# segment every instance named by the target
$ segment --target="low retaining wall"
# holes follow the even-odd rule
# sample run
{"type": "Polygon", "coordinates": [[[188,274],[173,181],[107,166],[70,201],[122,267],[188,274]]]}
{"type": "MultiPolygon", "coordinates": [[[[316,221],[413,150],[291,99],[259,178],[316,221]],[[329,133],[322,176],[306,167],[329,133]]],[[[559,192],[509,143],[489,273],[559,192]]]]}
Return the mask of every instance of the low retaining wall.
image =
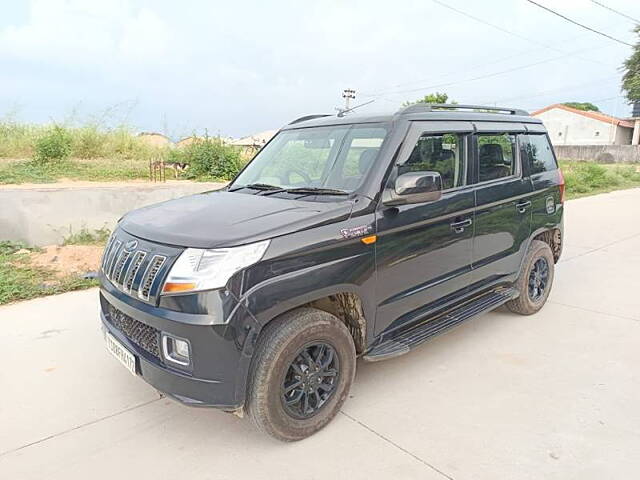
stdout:
{"type": "Polygon", "coordinates": [[[556,145],[554,149],[558,158],[563,159],[587,161],[591,161],[601,163],[640,163],[640,146],[634,145],[586,145],[582,146],[564,145],[556,145]]]}
{"type": "Polygon", "coordinates": [[[92,231],[105,227],[111,230],[121,216],[131,210],[151,204],[195,193],[221,188],[224,184],[206,183],[176,182],[156,185],[144,184],[138,185],[134,184],[111,186],[58,187],[54,186],[27,188],[19,187],[0,187],[0,240],[22,241],[29,245],[41,246],[61,243],[71,232],[77,232],[84,228],[92,231]]]}

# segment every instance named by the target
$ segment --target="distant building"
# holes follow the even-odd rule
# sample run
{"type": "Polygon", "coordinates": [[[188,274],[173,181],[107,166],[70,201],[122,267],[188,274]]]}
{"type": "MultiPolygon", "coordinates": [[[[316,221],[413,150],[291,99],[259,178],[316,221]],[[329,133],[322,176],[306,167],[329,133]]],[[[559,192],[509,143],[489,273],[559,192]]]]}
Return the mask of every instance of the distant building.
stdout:
{"type": "Polygon", "coordinates": [[[194,143],[200,140],[201,140],[201,138],[196,136],[188,136],[190,137],[185,137],[176,142],[176,146],[179,147],[185,147],[194,143]]]}
{"type": "Polygon", "coordinates": [[[263,146],[279,131],[277,130],[267,130],[235,140],[230,142],[230,145],[238,146],[246,148],[260,149],[263,146]]]}
{"type": "Polygon", "coordinates": [[[170,146],[172,143],[170,139],[166,136],[160,133],[152,132],[142,132],[137,135],[139,139],[148,145],[158,147],[170,146]]]}
{"type": "Polygon", "coordinates": [[[212,141],[219,141],[223,144],[231,144],[234,140],[230,137],[221,137],[215,136],[211,137],[200,137],[195,135],[193,136],[185,137],[179,140],[176,144],[177,147],[185,147],[199,141],[203,141],[207,138],[212,141]]]}
{"type": "Polygon", "coordinates": [[[598,112],[580,110],[560,104],[554,104],[532,113],[531,115],[542,120],[548,131],[551,141],[555,145],[632,145],[634,122],[614,117],[598,112]]]}

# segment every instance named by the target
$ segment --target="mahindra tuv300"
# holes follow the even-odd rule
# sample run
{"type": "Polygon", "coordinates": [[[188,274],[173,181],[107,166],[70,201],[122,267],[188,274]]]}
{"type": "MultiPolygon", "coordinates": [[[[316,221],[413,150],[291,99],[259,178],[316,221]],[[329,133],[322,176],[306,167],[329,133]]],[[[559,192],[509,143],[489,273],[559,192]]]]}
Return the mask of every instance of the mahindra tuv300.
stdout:
{"type": "Polygon", "coordinates": [[[542,122],[519,110],[486,107],[415,104],[389,116],[307,116],[285,125],[226,188],[157,204],[128,213],[120,221],[106,247],[101,270],[101,318],[108,347],[129,370],[171,398],[190,406],[209,406],[249,416],[261,430],[283,441],[301,440],[322,428],[334,417],[346,399],[354,377],[357,356],[372,362],[404,354],[436,335],[505,303],[512,312],[528,315],[539,311],[549,295],[562,246],[564,181],[542,122]]]}

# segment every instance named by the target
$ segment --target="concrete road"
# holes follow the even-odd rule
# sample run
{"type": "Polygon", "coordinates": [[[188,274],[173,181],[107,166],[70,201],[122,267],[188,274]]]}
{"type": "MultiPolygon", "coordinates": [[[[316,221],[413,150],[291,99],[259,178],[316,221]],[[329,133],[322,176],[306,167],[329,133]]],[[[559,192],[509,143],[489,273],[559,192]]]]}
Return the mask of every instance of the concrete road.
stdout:
{"type": "Polygon", "coordinates": [[[40,299],[0,308],[2,366],[0,374],[0,479],[89,479],[138,478],[171,479],[320,478],[343,479],[586,479],[637,478],[640,464],[640,188],[572,201],[566,206],[566,246],[549,304],[536,316],[522,317],[501,310],[482,316],[400,358],[374,364],[360,362],[352,396],[334,422],[313,438],[294,444],[280,444],[254,431],[249,422],[215,410],[190,409],[159,397],[153,389],[131,375],[105,351],[98,328],[97,290],[40,299]]]}

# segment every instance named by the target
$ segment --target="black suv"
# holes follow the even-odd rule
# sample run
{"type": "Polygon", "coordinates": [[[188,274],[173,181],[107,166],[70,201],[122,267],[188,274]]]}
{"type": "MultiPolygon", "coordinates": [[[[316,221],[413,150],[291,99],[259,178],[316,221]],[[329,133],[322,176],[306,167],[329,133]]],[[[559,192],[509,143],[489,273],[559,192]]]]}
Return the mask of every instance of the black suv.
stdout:
{"type": "Polygon", "coordinates": [[[355,373],[357,357],[374,362],[404,354],[435,335],[503,304],[519,314],[535,314],[547,300],[562,247],[564,181],[543,124],[523,111],[490,107],[415,104],[388,116],[306,116],[285,126],[255,157],[228,187],[139,209],[123,216],[106,247],[101,270],[101,317],[108,349],[131,371],[168,396],[187,405],[215,407],[241,415],[247,413],[260,429],[285,442],[302,439],[321,429],[336,415],[348,394],[355,373]]]}

